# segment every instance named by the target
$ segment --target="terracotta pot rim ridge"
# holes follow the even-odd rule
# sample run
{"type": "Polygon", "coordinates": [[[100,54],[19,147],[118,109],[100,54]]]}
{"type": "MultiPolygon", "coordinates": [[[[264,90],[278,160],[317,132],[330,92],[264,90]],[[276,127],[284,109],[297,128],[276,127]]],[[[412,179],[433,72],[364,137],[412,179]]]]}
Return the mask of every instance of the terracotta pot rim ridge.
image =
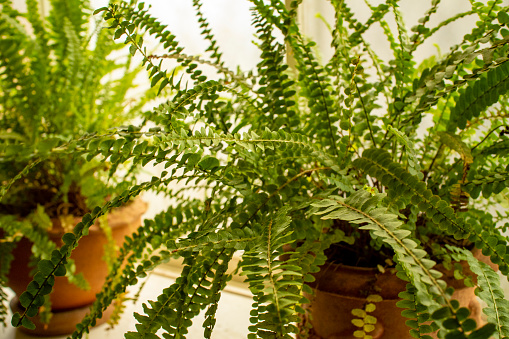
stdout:
{"type": "MultiPolygon", "coordinates": [[[[112,228],[117,228],[126,224],[130,224],[136,220],[141,214],[145,213],[148,207],[148,204],[140,198],[137,198],[127,204],[113,210],[108,215],[108,225],[112,228]]],[[[48,231],[49,236],[61,236],[65,233],[61,226],[55,226],[48,231]]],[[[102,232],[97,220],[90,228],[89,233],[102,232]]],[[[83,216],[74,216],[73,223],[73,227],[77,224],[82,221],[83,216]]],[[[50,218],[54,225],[60,225],[61,221],[57,218],[50,218]]]]}

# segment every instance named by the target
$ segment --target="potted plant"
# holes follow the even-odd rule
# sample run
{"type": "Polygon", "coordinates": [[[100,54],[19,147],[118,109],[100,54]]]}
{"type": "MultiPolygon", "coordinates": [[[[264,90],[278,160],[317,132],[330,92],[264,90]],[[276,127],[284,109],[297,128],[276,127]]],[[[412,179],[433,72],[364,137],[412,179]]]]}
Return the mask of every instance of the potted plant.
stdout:
{"type": "MultiPolygon", "coordinates": [[[[505,201],[504,190],[507,182],[506,133],[509,17],[501,1],[472,2],[472,9],[432,26],[431,21],[441,2],[435,0],[413,29],[407,30],[395,0],[369,7],[367,19],[360,20],[344,1],[330,1],[336,18],[331,28],[333,57],[321,65],[311,42],[301,32],[296,16],[301,1],[253,1],[253,20],[261,62],[249,73],[229,71],[198,0],[193,2],[204,39],[209,42],[208,57],[185,54],[176,37],[140,3],[136,9],[123,2],[99,9],[118,38],[125,39],[132,53],[141,55],[155,89],[171,88],[173,95],[147,115],[154,127],[139,130],[134,138],[121,131],[115,138],[98,136],[61,152],[113,160],[113,167],[127,161],[158,164],[166,168],[149,181],[133,185],[117,197],[96,208],[63,237],[64,246],[43,263],[23,299],[27,312],[35,312],[50,289],[52,275],[65,273],[63,264],[95,219],[145,190],[155,190],[175,198],[176,203],[146,223],[126,243],[91,312],[77,327],[72,337],[81,337],[118,295],[162,261],[183,257],[182,275],[156,299],[144,305],[144,314],[136,314],[136,332],[128,332],[125,338],[155,338],[161,330],[167,338],[184,338],[194,316],[205,311],[204,337],[211,337],[220,293],[231,276],[226,269],[234,254],[240,252],[239,273],[245,275],[254,299],[249,338],[291,338],[294,333],[319,337],[409,337],[484,338],[509,336],[508,308],[497,274],[484,260],[496,265],[503,276],[509,273],[505,225],[508,215],[497,206],[505,201]],[[340,330],[323,334],[316,324],[323,321],[307,306],[320,293],[320,276],[334,262],[343,267],[363,264],[374,274],[360,304],[352,305],[346,312],[353,315],[351,334],[340,330]],[[448,30],[448,24],[471,14],[479,19],[449,51],[417,63],[415,57],[420,46],[438,30],[448,30]],[[373,313],[384,301],[387,284],[375,284],[381,276],[400,280],[391,303],[407,319],[405,333],[393,332],[373,313]],[[455,300],[454,289],[462,289],[461,284],[470,286],[485,303],[486,325],[474,320],[469,309],[455,300]],[[366,31],[379,25],[393,52],[393,59],[384,62],[366,39],[366,31]],[[156,56],[147,52],[141,35],[144,31],[153,36],[168,50],[156,56]],[[177,78],[164,61],[174,59],[189,76],[177,78]],[[197,199],[188,193],[198,189],[206,192],[197,199]],[[213,66],[217,73],[205,76],[203,69],[213,66]],[[184,188],[172,189],[173,182],[185,182],[184,188]],[[489,260],[474,257],[479,249],[489,260]]],[[[12,318],[13,326],[31,326],[24,312],[12,318]]],[[[405,323],[405,318],[391,317],[396,322],[405,323]]]]}
{"type": "MultiPolygon", "coordinates": [[[[30,281],[28,260],[50,259],[52,251],[59,247],[60,238],[74,226],[76,217],[80,218],[95,206],[113,197],[124,189],[123,185],[135,179],[132,173],[122,175],[112,173],[110,163],[90,160],[68,153],[63,156],[58,155],[60,148],[70,146],[75,139],[87,140],[94,134],[105,135],[128,123],[149,99],[151,94],[134,99],[135,79],[141,68],[134,63],[129,53],[124,53],[125,45],[114,42],[111,32],[102,28],[102,18],[93,15],[88,1],[52,1],[44,5],[42,1],[26,1],[26,11],[22,12],[14,8],[10,1],[1,1],[0,33],[2,37],[0,56],[0,179],[2,183],[2,199],[0,203],[1,260],[0,265],[1,308],[0,315],[5,318],[8,300],[4,289],[10,286],[20,295],[30,281]],[[12,180],[27,165],[31,168],[29,172],[12,180]]],[[[94,228],[83,242],[96,247],[85,246],[67,262],[68,278],[55,279],[56,292],[44,301],[46,311],[53,309],[53,319],[49,329],[40,328],[46,334],[54,334],[62,330],[53,326],[61,319],[61,325],[74,328],[68,314],[62,310],[77,307],[83,315],[93,301],[108,272],[103,256],[114,249],[139,224],[145,205],[141,200],[120,212],[113,213],[94,228]],[[95,266],[83,266],[88,262],[103,262],[95,266]]],[[[51,313],[44,312],[43,322],[48,322],[51,313]]]]}

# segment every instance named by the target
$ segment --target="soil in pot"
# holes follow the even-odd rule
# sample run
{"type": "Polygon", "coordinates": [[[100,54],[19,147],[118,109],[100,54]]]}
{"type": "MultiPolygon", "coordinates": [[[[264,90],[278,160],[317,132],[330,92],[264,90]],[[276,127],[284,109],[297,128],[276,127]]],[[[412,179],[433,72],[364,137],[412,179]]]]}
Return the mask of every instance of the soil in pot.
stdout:
{"type": "MultiPolygon", "coordinates": [[[[72,333],[76,323],[80,321],[87,312],[89,307],[95,300],[95,296],[100,290],[108,273],[107,263],[103,260],[104,254],[104,246],[108,243],[107,238],[100,226],[96,224],[90,228],[89,234],[81,239],[79,245],[70,257],[74,260],[76,267],[76,273],[82,273],[90,286],[90,290],[83,290],[73,284],[69,283],[66,277],[55,277],[55,284],[50,297],[52,308],[53,316],[49,324],[43,325],[35,316],[32,320],[38,325],[35,330],[20,329],[31,334],[47,336],[59,335],[72,333]]],[[[123,243],[125,236],[132,234],[141,223],[141,217],[146,210],[146,203],[138,199],[129,204],[113,211],[108,216],[108,224],[112,231],[112,236],[118,246],[123,243]]],[[[30,269],[27,264],[31,254],[31,244],[27,239],[22,239],[14,251],[14,257],[8,277],[9,281],[9,287],[13,289],[17,296],[24,292],[28,284],[31,280],[30,269]]],[[[58,246],[62,245],[61,238],[64,233],[59,220],[53,219],[54,226],[49,236],[58,246]]],[[[106,311],[97,324],[106,322],[111,311],[106,311]]],[[[16,301],[11,301],[11,307],[16,313],[20,307],[16,301]]],[[[79,222],[82,218],[75,218],[75,223],[79,222]]]]}

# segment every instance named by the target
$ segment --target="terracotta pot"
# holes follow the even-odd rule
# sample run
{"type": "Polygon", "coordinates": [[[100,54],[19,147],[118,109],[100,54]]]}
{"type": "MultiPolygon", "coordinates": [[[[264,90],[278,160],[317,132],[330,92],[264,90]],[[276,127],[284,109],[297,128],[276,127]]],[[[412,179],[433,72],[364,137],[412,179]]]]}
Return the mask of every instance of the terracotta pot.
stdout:
{"type": "MultiPolygon", "coordinates": [[[[55,277],[55,283],[50,297],[53,315],[51,322],[46,326],[39,326],[33,331],[21,328],[24,331],[34,334],[48,336],[66,334],[73,332],[75,324],[88,312],[88,308],[95,300],[95,295],[100,291],[108,272],[107,266],[103,259],[104,253],[104,246],[107,242],[106,236],[97,223],[90,228],[89,234],[81,239],[78,246],[73,252],[71,256],[76,266],[76,273],[82,273],[90,286],[90,290],[83,290],[68,282],[67,277],[55,277]]],[[[141,223],[141,217],[147,208],[147,204],[138,198],[129,205],[113,210],[108,216],[108,223],[112,230],[112,236],[118,246],[122,245],[125,237],[133,233],[141,223]]],[[[24,292],[29,282],[31,282],[30,269],[27,264],[31,255],[31,243],[24,237],[18,244],[13,253],[14,257],[8,277],[8,286],[13,289],[17,296],[24,292]]],[[[53,219],[53,228],[49,233],[50,239],[60,246],[62,245],[61,238],[64,232],[58,219],[53,219]]],[[[20,306],[15,302],[11,302],[11,308],[16,312],[20,306]]],[[[98,323],[107,321],[107,313],[98,323]]],[[[82,218],[75,217],[74,224],[78,223],[82,218]]],[[[37,324],[38,320],[35,316],[32,320],[37,324]]]]}
{"type": "MultiPolygon", "coordinates": [[[[364,268],[326,263],[319,272],[315,274],[316,281],[310,284],[315,292],[314,296],[305,295],[312,302],[305,308],[310,316],[304,317],[303,322],[313,327],[310,331],[310,339],[325,339],[354,338],[353,333],[360,329],[351,322],[355,318],[351,313],[351,309],[363,309],[366,303],[366,297],[371,294],[376,294],[382,297],[383,301],[375,303],[377,309],[370,314],[377,319],[375,330],[369,333],[374,339],[409,339],[413,338],[409,333],[410,328],[404,323],[409,319],[401,316],[402,309],[395,305],[400,299],[397,294],[405,290],[406,283],[398,278],[389,270],[382,274],[375,268],[364,268]]],[[[474,293],[474,287],[465,287],[462,282],[454,279],[451,272],[446,271],[438,265],[437,269],[445,273],[442,279],[455,288],[452,298],[458,300],[462,306],[470,309],[472,318],[479,324],[483,323],[480,304],[474,293]]],[[[461,262],[465,273],[469,274],[468,264],[461,262]]],[[[479,256],[480,252],[475,251],[474,255],[479,256]]],[[[488,258],[480,258],[484,261],[488,258]]]]}

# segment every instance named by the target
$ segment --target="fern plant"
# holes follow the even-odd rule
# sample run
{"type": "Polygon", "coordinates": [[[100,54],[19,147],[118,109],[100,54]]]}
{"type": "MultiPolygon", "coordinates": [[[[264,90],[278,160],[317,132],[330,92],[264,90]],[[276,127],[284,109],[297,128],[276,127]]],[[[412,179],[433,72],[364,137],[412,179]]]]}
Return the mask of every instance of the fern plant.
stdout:
{"type": "MultiPolygon", "coordinates": [[[[85,157],[69,153],[58,155],[58,149],[66,150],[74,139],[88,140],[91,136],[128,123],[150,98],[150,92],[139,100],[132,99],[136,76],[143,69],[133,64],[130,54],[122,52],[124,45],[114,42],[112,32],[102,29],[101,18],[93,15],[88,1],[77,0],[69,1],[54,0],[44,6],[41,1],[26,0],[26,12],[17,11],[9,0],[1,0],[0,5],[0,128],[0,180],[2,184],[2,199],[0,203],[0,229],[1,239],[0,287],[5,288],[12,255],[12,249],[23,236],[33,242],[32,253],[38,259],[49,258],[56,245],[50,241],[46,231],[52,225],[50,218],[67,218],[73,215],[82,216],[107,198],[124,189],[122,182],[129,183],[129,175],[108,174],[110,164],[98,161],[87,161],[85,157]],[[28,165],[31,169],[22,176],[16,175],[28,165]],[[35,154],[38,160],[33,162],[35,154]]],[[[1,316],[4,323],[6,307],[5,291],[1,290],[1,316]]]]}
{"type": "MultiPolygon", "coordinates": [[[[90,314],[78,325],[73,338],[82,337],[114,299],[160,263],[178,257],[184,258],[182,275],[155,300],[145,304],[143,314],[136,314],[136,331],[126,333],[126,338],[157,338],[161,334],[166,338],[183,338],[197,313],[205,312],[204,337],[211,338],[220,293],[230,278],[225,268],[237,251],[242,258],[237,269],[245,276],[254,299],[249,338],[291,338],[298,330],[298,323],[312,289],[306,284],[327,260],[347,261],[343,252],[331,259],[331,249],[348,247],[357,260],[375,264],[392,262],[398,277],[408,283],[399,304],[413,337],[430,338],[426,333],[438,329],[442,338],[508,338],[509,311],[493,269],[471,256],[470,249],[481,249],[507,278],[509,271],[508,237],[504,234],[507,213],[496,207],[506,198],[508,178],[507,139],[509,14],[502,1],[470,1],[471,9],[432,26],[432,18],[440,7],[440,0],[433,0],[429,9],[412,29],[407,28],[397,0],[388,0],[376,6],[367,3],[368,17],[361,20],[344,0],[330,0],[335,19],[331,26],[333,57],[321,64],[314,43],[302,33],[296,16],[302,1],[250,0],[261,60],[255,69],[245,73],[228,69],[198,0],[192,2],[209,48],[200,56],[186,54],[177,37],[141,4],[118,3],[99,9],[117,39],[123,39],[133,55],[140,55],[155,90],[170,92],[165,101],[143,116],[149,124],[73,140],[67,145],[49,151],[47,156],[74,155],[93,161],[112,161],[112,172],[124,164],[165,167],[149,181],[132,184],[122,193],[96,208],[62,238],[65,245],[39,264],[39,271],[22,298],[26,313],[13,315],[13,326],[32,326],[27,315],[38,312],[43,296],[51,290],[52,276],[65,274],[65,262],[95,219],[146,191],[153,190],[174,198],[175,203],[146,223],[127,241],[90,314]],[[476,324],[466,309],[458,305],[436,265],[466,259],[475,274],[478,294],[486,303],[487,325],[476,324]],[[449,24],[469,15],[477,21],[447,53],[417,62],[418,48],[436,32],[449,29],[449,24]],[[385,61],[369,42],[367,32],[374,26],[381,28],[394,56],[385,61]],[[144,34],[156,38],[167,51],[155,56],[145,48],[144,34]],[[176,59],[183,74],[166,67],[165,59],[176,59]],[[187,193],[198,188],[205,193],[196,199],[187,193]],[[284,245],[295,245],[283,261],[284,245]],[[173,189],[172,183],[185,183],[184,189],[173,189]],[[204,73],[212,65],[216,73],[204,73]]],[[[25,177],[43,156],[33,155],[17,177],[25,177]]]]}

